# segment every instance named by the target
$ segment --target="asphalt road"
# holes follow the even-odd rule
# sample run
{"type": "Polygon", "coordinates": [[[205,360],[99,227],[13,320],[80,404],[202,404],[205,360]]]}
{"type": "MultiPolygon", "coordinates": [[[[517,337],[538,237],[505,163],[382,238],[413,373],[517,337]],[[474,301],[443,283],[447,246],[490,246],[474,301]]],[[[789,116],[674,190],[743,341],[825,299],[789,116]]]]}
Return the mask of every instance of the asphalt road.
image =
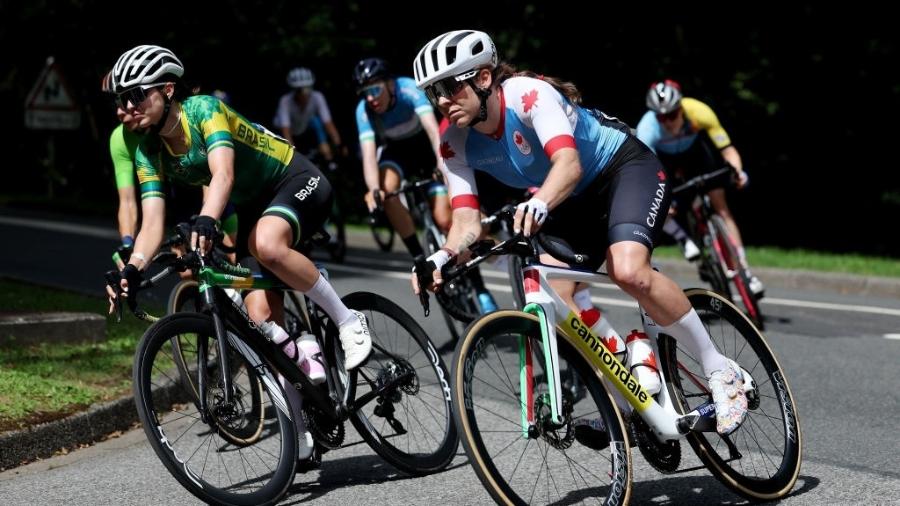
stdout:
{"type": "MultiPolygon", "coordinates": [[[[890,338],[900,332],[900,301],[814,291],[787,291],[770,286],[762,304],[769,341],[785,370],[797,404],[804,441],[804,459],[798,484],[783,504],[900,504],[900,446],[896,437],[900,412],[900,339],[890,338]]],[[[179,504],[198,502],[167,473],[138,429],[94,446],[0,473],[0,502],[7,504],[179,504]]],[[[409,478],[381,461],[365,444],[358,444],[326,454],[321,469],[298,476],[283,504],[482,504],[491,502],[467,463],[462,450],[446,472],[422,478],[409,478]]],[[[0,248],[0,276],[11,276],[99,294],[116,234],[95,227],[73,230],[68,223],[24,221],[0,215],[0,233],[12,247],[0,248]]],[[[452,350],[443,323],[436,314],[426,320],[408,288],[409,263],[401,253],[385,254],[353,247],[345,265],[329,265],[332,280],[339,293],[361,290],[375,291],[399,303],[421,323],[449,361],[452,350]]],[[[657,473],[635,451],[633,504],[733,504],[745,502],[722,486],[706,470],[668,476],[657,473]]],[[[615,288],[603,285],[592,292],[620,333],[640,326],[632,302],[615,288]]],[[[486,279],[503,306],[511,303],[503,272],[488,272],[486,279]]],[[[699,463],[684,444],[685,467],[699,463]]],[[[677,279],[682,286],[699,286],[698,279],[677,279]]],[[[166,289],[157,296],[163,301],[166,289]]]]}

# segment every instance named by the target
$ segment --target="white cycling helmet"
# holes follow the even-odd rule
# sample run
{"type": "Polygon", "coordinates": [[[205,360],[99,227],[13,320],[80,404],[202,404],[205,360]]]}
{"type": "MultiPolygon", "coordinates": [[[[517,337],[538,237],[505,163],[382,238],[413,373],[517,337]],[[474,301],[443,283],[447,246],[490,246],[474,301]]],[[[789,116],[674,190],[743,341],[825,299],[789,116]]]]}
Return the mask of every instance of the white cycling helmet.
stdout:
{"type": "Polygon", "coordinates": [[[308,68],[298,67],[291,70],[288,74],[286,81],[290,87],[295,89],[307,87],[312,87],[315,82],[314,74],[308,68]]]}
{"type": "Polygon", "coordinates": [[[118,93],[135,86],[162,83],[174,76],[178,78],[182,77],[184,70],[182,63],[170,50],[156,45],[140,45],[126,52],[120,56],[112,70],[112,88],[114,92],[118,93]]]}
{"type": "Polygon", "coordinates": [[[653,83],[647,93],[646,98],[646,104],[648,108],[659,114],[666,114],[676,110],[681,106],[682,92],[679,84],[675,80],[665,79],[665,80],[653,83]]]}
{"type": "Polygon", "coordinates": [[[483,67],[495,68],[498,63],[497,51],[491,38],[484,32],[472,30],[458,30],[446,33],[435,38],[425,45],[419,52],[414,62],[414,72],[416,84],[419,89],[423,89],[437,81],[449,77],[456,77],[483,67]]]}

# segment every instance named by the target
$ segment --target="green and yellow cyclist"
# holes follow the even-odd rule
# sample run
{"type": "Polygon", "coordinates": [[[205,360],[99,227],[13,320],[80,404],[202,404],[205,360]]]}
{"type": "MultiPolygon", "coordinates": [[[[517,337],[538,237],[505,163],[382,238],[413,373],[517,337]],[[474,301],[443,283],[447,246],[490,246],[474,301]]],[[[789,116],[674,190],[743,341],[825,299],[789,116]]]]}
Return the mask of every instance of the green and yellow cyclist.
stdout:
{"type": "MultiPolygon", "coordinates": [[[[135,157],[141,192],[142,224],[134,243],[134,252],[121,273],[121,286],[127,295],[128,285],[141,282],[146,262],[158,249],[162,241],[165,211],[163,183],[168,180],[209,188],[200,213],[192,225],[192,247],[207,252],[216,233],[218,220],[229,201],[235,205],[240,223],[238,247],[239,254],[249,252],[261,266],[295,289],[299,290],[321,307],[338,326],[347,369],[358,367],[370,354],[372,345],[365,316],[346,307],[327,280],[310,260],[296,249],[306,237],[319,230],[331,206],[331,186],[319,170],[282,139],[252,123],[215,97],[201,95],[189,96],[180,81],[185,68],[170,50],[154,45],[140,45],[122,54],[112,71],[111,83],[121,115],[148,133],[137,148],[135,157]]],[[[245,301],[251,317],[257,321],[279,319],[282,302],[275,293],[255,291],[245,301]]],[[[306,444],[307,454],[302,459],[311,455],[312,447],[306,444]]],[[[305,434],[305,427],[300,427],[301,443],[305,434]]],[[[110,298],[116,294],[109,288],[110,298]]]]}
{"type": "MultiPolygon", "coordinates": [[[[368,189],[364,198],[369,211],[373,212],[381,199],[379,193],[397,191],[407,172],[424,179],[435,177],[431,172],[441,164],[439,125],[432,106],[410,77],[395,76],[386,60],[379,58],[364,58],[357,63],[353,71],[353,81],[360,99],[356,109],[356,116],[365,183],[368,189]]],[[[399,199],[393,198],[383,201],[385,213],[413,257],[424,254],[422,247],[418,241],[412,217],[399,199]]],[[[446,186],[436,180],[428,189],[429,202],[436,225],[446,233],[451,224],[451,212],[446,186]]],[[[484,313],[496,310],[496,304],[477,271],[473,271],[472,280],[478,292],[479,303],[484,313]]]]}
{"type": "MultiPolygon", "coordinates": [[[[742,190],[749,182],[749,176],[743,169],[741,156],[713,110],[705,103],[690,97],[684,97],[679,83],[670,79],[665,79],[652,84],[646,95],[647,110],[637,125],[637,137],[655,152],[663,164],[677,177],[685,179],[722,168],[727,163],[734,167],[738,178],[736,187],[742,190]]],[[[738,227],[727,204],[725,190],[719,187],[709,192],[710,201],[714,209],[723,219],[737,242],[738,256],[743,267],[749,272],[742,240],[738,227]]],[[[686,235],[674,219],[668,219],[665,226],[666,231],[685,246],[685,256],[690,257],[689,253],[700,252],[685,241],[686,235]]],[[[765,285],[755,276],[751,275],[749,287],[757,298],[762,297],[765,285]]]]}
{"type": "MultiPolygon", "coordinates": [[[[144,134],[132,117],[122,110],[117,108],[117,115],[120,122],[111,132],[109,140],[109,151],[113,166],[119,201],[117,216],[118,229],[122,243],[117,252],[121,262],[127,261],[132,249],[138,226],[138,213],[135,179],[135,154],[144,134]]],[[[197,192],[184,192],[188,188],[182,187],[174,200],[176,204],[171,213],[176,217],[172,221],[182,221],[200,209],[187,210],[191,204],[186,201],[196,201],[197,192]]],[[[237,217],[232,206],[228,206],[222,220],[222,228],[228,239],[233,244],[237,231],[237,217]]],[[[101,85],[101,92],[108,94],[113,94],[111,86],[111,71],[104,76],[101,85]]],[[[120,263],[119,268],[123,268],[125,263],[120,263]]]]}

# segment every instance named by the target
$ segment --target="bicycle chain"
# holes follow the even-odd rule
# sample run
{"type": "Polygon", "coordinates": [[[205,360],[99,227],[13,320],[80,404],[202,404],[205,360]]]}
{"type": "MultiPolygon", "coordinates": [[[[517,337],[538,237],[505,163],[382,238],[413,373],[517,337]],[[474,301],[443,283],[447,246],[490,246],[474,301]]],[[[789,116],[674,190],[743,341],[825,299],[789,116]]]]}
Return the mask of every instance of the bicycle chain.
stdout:
{"type": "Polygon", "coordinates": [[[649,427],[637,412],[633,411],[631,417],[629,425],[631,439],[636,443],[642,455],[653,468],[662,473],[669,474],[676,472],[680,464],[681,456],[680,442],[676,440],[663,443],[659,442],[651,433],[649,427]]]}
{"type": "Polygon", "coordinates": [[[336,449],[341,447],[345,437],[345,430],[342,422],[336,423],[332,421],[323,413],[313,405],[309,404],[302,407],[301,413],[307,429],[318,443],[329,449],[336,449]]]}

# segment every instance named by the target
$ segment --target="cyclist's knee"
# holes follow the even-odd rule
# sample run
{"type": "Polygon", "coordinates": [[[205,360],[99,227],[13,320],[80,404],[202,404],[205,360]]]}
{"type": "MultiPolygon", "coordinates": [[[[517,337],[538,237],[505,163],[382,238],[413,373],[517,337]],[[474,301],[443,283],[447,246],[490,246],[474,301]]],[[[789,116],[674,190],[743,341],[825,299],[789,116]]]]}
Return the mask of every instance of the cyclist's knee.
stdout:
{"type": "Polygon", "coordinates": [[[260,241],[258,240],[251,242],[250,247],[251,254],[264,266],[271,269],[271,266],[276,266],[281,265],[289,254],[290,250],[289,245],[281,241],[273,240],[266,240],[260,241]]]}
{"type": "Polygon", "coordinates": [[[610,247],[607,257],[607,268],[610,278],[621,288],[630,294],[641,293],[649,293],[652,277],[652,270],[644,246],[637,243],[626,245],[622,243],[617,243],[610,247]]]}

